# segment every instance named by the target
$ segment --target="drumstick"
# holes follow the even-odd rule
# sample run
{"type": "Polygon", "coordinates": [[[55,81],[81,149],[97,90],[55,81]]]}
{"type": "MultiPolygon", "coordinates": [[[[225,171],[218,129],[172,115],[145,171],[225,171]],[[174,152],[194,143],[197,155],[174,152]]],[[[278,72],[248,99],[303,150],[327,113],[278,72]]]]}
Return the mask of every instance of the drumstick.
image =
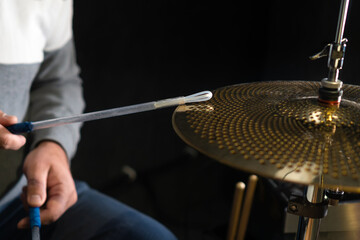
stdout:
{"type": "Polygon", "coordinates": [[[209,91],[204,91],[195,94],[184,97],[180,97],[156,101],[133,105],[122,107],[99,111],[93,112],[72,116],[32,122],[24,122],[15,124],[7,127],[9,131],[16,134],[19,133],[31,132],[31,131],[74,123],[101,119],[137,113],[168,107],[180,105],[187,103],[200,102],[210,100],[213,94],[209,91]]]}
{"type": "Polygon", "coordinates": [[[29,210],[30,223],[30,227],[32,232],[32,240],[40,240],[40,230],[41,224],[40,215],[40,211],[39,207],[30,207],[29,210]]]}

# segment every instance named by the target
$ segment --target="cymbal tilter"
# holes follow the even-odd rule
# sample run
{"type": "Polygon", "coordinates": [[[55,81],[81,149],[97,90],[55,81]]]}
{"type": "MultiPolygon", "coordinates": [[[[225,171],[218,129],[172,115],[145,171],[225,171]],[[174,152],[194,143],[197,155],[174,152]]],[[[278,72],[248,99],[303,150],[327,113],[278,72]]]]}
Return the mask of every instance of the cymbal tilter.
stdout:
{"type": "Polygon", "coordinates": [[[312,60],[315,60],[327,56],[328,58],[327,65],[329,69],[328,77],[321,80],[321,86],[319,89],[319,101],[328,104],[333,105],[340,104],[342,95],[343,94],[342,87],[343,84],[341,80],[339,80],[339,71],[342,69],[343,65],[347,39],[343,37],[348,9],[349,4],[349,0],[342,0],[339,15],[337,29],[334,42],[329,44],[320,52],[309,58],[312,60]]]}

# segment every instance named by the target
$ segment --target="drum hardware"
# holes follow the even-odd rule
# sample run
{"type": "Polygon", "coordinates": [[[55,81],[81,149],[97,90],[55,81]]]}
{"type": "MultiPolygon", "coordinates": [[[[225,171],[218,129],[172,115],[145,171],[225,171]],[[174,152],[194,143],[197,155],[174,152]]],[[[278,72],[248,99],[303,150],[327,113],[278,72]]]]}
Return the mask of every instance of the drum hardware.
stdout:
{"type": "Polygon", "coordinates": [[[223,163],[242,170],[263,176],[304,185],[309,185],[308,189],[315,187],[322,193],[315,198],[309,197],[313,191],[304,195],[308,198],[291,196],[288,211],[301,216],[298,239],[315,239],[321,222],[321,218],[325,217],[328,204],[335,205],[340,199],[344,191],[355,192],[359,193],[360,154],[360,87],[352,85],[343,85],[344,94],[340,105],[327,105],[317,101],[317,92],[320,85],[316,82],[294,81],[275,81],[273,82],[260,82],[248,84],[242,84],[221,88],[212,92],[214,96],[210,101],[178,107],[173,116],[173,125],[179,136],[187,143],[201,152],[223,163]]]}
{"type": "Polygon", "coordinates": [[[177,107],[173,117],[173,126],[178,135],[188,144],[208,156],[223,163],[239,169],[266,177],[306,185],[306,191],[303,196],[293,196],[289,202],[288,212],[300,216],[297,239],[317,239],[321,220],[326,216],[328,205],[336,205],[345,191],[360,193],[360,86],[345,85],[338,79],[339,72],[342,68],[347,40],[343,36],[349,0],[342,0],[340,10],[336,35],[334,43],[328,44],[322,51],[310,58],[314,60],[327,55],[329,72],[327,77],[320,82],[294,81],[284,81],[262,82],[235,85],[221,88],[213,91],[213,98],[207,102],[177,107]]]}
{"type": "Polygon", "coordinates": [[[321,86],[319,90],[319,101],[331,104],[339,104],[341,100],[342,92],[341,88],[343,83],[338,79],[339,75],[339,71],[342,70],[346,46],[347,39],[343,37],[349,4],[349,0],[342,0],[340,7],[337,29],[334,42],[328,45],[320,52],[309,58],[315,60],[327,56],[328,58],[327,65],[329,69],[328,77],[323,79],[321,82],[321,86]]]}
{"type": "MultiPolygon", "coordinates": [[[[335,39],[334,43],[328,45],[328,60],[327,65],[329,69],[328,78],[323,79],[321,82],[321,86],[319,89],[319,102],[331,105],[339,105],[343,94],[342,85],[344,84],[338,79],[339,75],[339,71],[342,69],[343,65],[346,44],[349,40],[343,38],[343,36],[348,9],[349,4],[349,0],[342,0],[341,2],[335,39]]],[[[305,209],[310,210],[310,213],[320,213],[320,217],[308,215],[304,211],[300,216],[297,237],[298,240],[305,239],[317,239],[319,234],[321,217],[326,217],[328,201],[324,197],[324,195],[330,197],[330,201],[332,205],[337,205],[344,192],[338,188],[336,190],[324,189],[316,185],[311,195],[310,208],[306,207],[305,209]]],[[[289,203],[290,214],[293,209],[299,207],[296,205],[292,205],[291,200],[289,203]]],[[[308,201],[303,201],[303,202],[308,203],[308,201]]],[[[302,206],[308,206],[306,204],[302,206]]],[[[327,55],[323,53],[322,55],[327,55]]]]}
{"type": "Polygon", "coordinates": [[[319,101],[330,104],[339,104],[341,100],[342,95],[342,91],[341,89],[343,84],[341,80],[338,79],[339,74],[339,70],[342,69],[344,58],[347,40],[348,39],[344,38],[339,43],[335,43],[329,44],[320,52],[309,58],[312,60],[316,60],[323,57],[328,57],[328,62],[327,64],[329,69],[329,73],[328,78],[324,78],[321,82],[321,86],[319,89],[319,101]]]}
{"type": "Polygon", "coordinates": [[[337,206],[339,202],[343,197],[345,192],[338,189],[326,189],[325,192],[326,195],[329,200],[329,205],[336,206],[337,206]]]}
{"type": "Polygon", "coordinates": [[[310,186],[305,188],[305,192],[304,196],[291,195],[288,205],[287,212],[299,216],[298,231],[295,239],[317,239],[319,234],[321,219],[327,216],[328,209],[328,205],[336,206],[341,198],[344,196],[344,192],[340,190],[323,189],[318,186],[310,186]],[[308,188],[312,187],[311,191],[309,192],[308,188]]]}
{"type": "Polygon", "coordinates": [[[293,193],[290,197],[288,205],[287,212],[293,214],[300,216],[311,218],[322,218],[326,216],[327,214],[328,207],[329,201],[325,200],[321,202],[317,202],[313,203],[303,196],[293,195],[293,193]]]}
{"type": "Polygon", "coordinates": [[[302,215],[299,215],[298,231],[297,232],[296,239],[317,239],[319,234],[321,219],[326,216],[327,212],[327,202],[324,198],[324,190],[318,186],[313,185],[306,187],[304,192],[306,197],[305,201],[310,208],[308,212],[303,212],[302,215]]]}

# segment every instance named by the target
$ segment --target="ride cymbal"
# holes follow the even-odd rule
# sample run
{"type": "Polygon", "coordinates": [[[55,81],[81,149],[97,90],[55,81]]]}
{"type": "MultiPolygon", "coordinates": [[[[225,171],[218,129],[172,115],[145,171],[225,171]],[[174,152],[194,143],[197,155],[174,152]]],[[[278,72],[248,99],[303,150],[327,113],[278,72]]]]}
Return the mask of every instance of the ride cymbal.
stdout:
{"type": "Polygon", "coordinates": [[[263,176],[306,185],[315,184],[320,185],[325,188],[339,188],[345,191],[360,192],[360,86],[344,85],[342,101],[339,106],[322,105],[318,100],[318,90],[321,84],[317,82],[295,81],[273,81],[242,84],[221,88],[213,91],[214,97],[206,102],[179,106],[173,114],[173,126],[178,135],[188,144],[208,156],[221,162],[236,168],[263,176]]]}

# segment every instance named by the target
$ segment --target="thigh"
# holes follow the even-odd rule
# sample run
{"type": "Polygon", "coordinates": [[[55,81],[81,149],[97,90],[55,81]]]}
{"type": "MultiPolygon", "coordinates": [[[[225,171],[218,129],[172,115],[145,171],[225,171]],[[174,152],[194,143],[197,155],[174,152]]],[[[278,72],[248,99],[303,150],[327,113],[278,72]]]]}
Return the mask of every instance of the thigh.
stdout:
{"type": "Polygon", "coordinates": [[[10,239],[8,240],[17,239],[31,239],[31,234],[29,230],[30,229],[17,229],[17,224],[20,220],[26,216],[27,216],[27,212],[24,209],[21,201],[20,198],[16,198],[1,212],[0,217],[0,239],[10,239]]]}
{"type": "Polygon", "coordinates": [[[159,223],[153,219],[141,213],[118,201],[90,188],[84,182],[76,182],[78,193],[78,202],[63,215],[54,225],[51,231],[51,239],[110,239],[155,240],[170,240],[175,239],[172,233],[159,223]]]}
{"type": "MultiPolygon", "coordinates": [[[[43,226],[41,230],[41,235],[42,239],[50,239],[54,240],[59,239],[75,240],[88,239],[120,239],[143,240],[169,240],[176,239],[172,233],[161,224],[155,220],[118,201],[90,188],[84,182],[76,182],[78,194],[78,202],[72,207],[56,222],[47,226],[43,226]]],[[[21,209],[6,223],[6,227],[9,227],[9,224],[15,225],[15,234],[9,235],[15,237],[12,239],[30,239],[25,237],[29,236],[27,231],[22,231],[16,230],[16,222],[22,217],[26,215],[25,211],[21,209]]]]}

